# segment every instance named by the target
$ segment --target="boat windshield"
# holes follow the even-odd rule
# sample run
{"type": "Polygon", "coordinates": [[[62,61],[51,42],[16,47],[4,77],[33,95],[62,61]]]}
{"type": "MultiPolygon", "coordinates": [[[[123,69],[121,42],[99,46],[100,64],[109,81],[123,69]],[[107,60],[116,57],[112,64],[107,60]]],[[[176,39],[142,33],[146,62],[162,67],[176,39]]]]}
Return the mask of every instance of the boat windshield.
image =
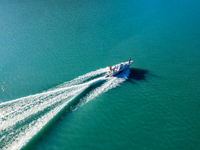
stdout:
{"type": "Polygon", "coordinates": [[[121,63],[123,64],[120,64],[120,69],[123,68],[125,64],[121,63]]]}

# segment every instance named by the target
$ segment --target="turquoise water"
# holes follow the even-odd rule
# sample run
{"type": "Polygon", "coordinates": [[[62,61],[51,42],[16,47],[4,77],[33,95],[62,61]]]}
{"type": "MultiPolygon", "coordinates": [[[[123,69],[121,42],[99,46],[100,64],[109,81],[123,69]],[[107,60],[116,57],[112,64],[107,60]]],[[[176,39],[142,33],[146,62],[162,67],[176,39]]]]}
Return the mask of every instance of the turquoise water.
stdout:
{"type": "Polygon", "coordinates": [[[101,1],[77,0],[11,1],[2,0],[0,4],[0,113],[0,149],[43,149],[78,149],[114,149],[200,149],[200,78],[200,2],[196,0],[172,1],[143,0],[139,2],[130,0],[124,1],[115,0],[101,1]],[[130,56],[135,63],[127,70],[116,77],[107,79],[103,78],[110,66],[126,61],[130,56]]]}

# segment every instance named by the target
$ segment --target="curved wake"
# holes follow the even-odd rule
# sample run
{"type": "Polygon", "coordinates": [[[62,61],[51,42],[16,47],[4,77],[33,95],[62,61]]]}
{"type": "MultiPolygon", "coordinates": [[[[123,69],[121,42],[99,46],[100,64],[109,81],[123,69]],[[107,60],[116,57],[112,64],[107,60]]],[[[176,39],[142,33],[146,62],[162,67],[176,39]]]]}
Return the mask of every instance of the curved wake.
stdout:
{"type": "Polygon", "coordinates": [[[13,149],[21,149],[27,143],[51,120],[62,110],[67,106],[71,107],[70,103],[77,100],[80,94],[82,94],[85,90],[94,85],[103,81],[106,81],[89,92],[86,95],[79,99],[79,103],[72,108],[75,110],[82,105],[98,96],[98,95],[107,91],[117,86],[122,82],[126,80],[130,72],[129,68],[123,72],[116,77],[108,78],[102,76],[110,68],[106,68],[101,69],[86,74],[68,82],[66,82],[54,88],[42,93],[28,96],[4,103],[0,103],[0,148],[12,150],[13,149]]]}

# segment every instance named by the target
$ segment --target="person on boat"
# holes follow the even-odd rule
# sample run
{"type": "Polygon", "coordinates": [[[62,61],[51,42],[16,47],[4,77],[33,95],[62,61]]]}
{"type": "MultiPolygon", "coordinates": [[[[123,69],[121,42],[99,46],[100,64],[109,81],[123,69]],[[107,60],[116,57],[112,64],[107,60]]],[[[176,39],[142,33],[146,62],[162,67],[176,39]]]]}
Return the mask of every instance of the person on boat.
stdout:
{"type": "Polygon", "coordinates": [[[112,67],[110,65],[110,70],[112,70],[112,67]]]}
{"type": "Polygon", "coordinates": [[[129,64],[131,60],[131,59],[130,57],[129,60],[129,64]]]}

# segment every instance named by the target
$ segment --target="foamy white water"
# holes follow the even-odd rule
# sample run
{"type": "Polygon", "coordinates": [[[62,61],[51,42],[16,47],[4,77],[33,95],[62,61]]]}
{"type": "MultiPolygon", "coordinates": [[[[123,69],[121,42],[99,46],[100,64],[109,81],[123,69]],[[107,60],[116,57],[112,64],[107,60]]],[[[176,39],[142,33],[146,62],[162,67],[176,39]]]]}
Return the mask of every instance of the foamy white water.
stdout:
{"type": "Polygon", "coordinates": [[[106,82],[91,91],[81,98],[79,104],[72,109],[75,110],[80,106],[96,97],[100,94],[105,92],[117,86],[122,82],[125,81],[131,70],[126,70],[121,74],[116,77],[108,78],[104,77],[98,77],[107,71],[109,67],[88,73],[73,80],[65,83],[55,88],[45,92],[38,94],[32,95],[14,100],[12,101],[0,104],[0,130],[1,128],[0,135],[1,135],[0,140],[0,145],[3,150],[7,149],[12,150],[20,149],[34,136],[53,118],[64,108],[72,101],[74,100],[89,87],[101,82],[104,81],[106,82]]]}

